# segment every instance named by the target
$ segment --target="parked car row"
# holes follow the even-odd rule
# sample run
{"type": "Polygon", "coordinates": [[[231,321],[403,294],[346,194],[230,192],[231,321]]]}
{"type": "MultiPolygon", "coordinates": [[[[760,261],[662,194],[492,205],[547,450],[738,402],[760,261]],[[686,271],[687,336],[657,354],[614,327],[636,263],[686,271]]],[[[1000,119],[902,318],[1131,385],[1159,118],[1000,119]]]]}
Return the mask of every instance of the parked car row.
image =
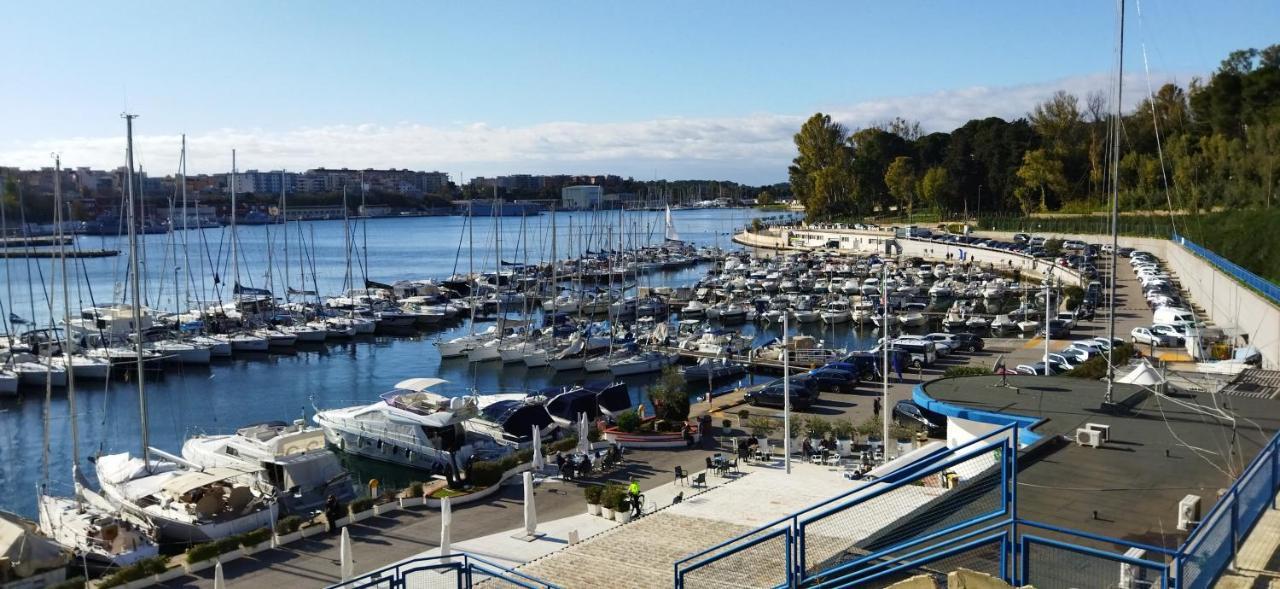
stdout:
{"type": "Polygon", "coordinates": [[[1048,365],[1043,361],[1027,364],[1018,365],[1015,369],[1016,373],[1031,375],[1052,375],[1064,373],[1077,367],[1091,358],[1107,353],[1114,347],[1125,343],[1121,338],[1109,339],[1105,337],[1096,337],[1090,339],[1075,341],[1068,347],[1056,353],[1048,354],[1048,365]]]}

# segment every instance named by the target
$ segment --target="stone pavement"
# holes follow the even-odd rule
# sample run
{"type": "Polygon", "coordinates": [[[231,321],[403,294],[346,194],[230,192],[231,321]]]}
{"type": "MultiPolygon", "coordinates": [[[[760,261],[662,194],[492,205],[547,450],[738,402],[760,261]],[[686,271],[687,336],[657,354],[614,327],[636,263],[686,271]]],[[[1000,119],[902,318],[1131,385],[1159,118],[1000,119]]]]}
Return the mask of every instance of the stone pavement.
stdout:
{"type": "Polygon", "coordinates": [[[1234,568],[1229,567],[1214,586],[1219,589],[1240,589],[1270,587],[1280,587],[1280,510],[1267,509],[1241,546],[1237,555],[1234,568]]]}

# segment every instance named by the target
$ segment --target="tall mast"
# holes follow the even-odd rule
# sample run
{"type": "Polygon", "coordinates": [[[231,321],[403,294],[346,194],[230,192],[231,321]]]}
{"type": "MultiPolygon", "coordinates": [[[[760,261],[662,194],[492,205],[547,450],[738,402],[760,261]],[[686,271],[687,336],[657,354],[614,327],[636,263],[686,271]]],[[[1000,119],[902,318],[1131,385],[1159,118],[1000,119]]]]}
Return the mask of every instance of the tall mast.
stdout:
{"type": "MultiPolygon", "coordinates": [[[[180,173],[181,209],[183,236],[182,238],[183,248],[183,256],[184,264],[187,269],[187,274],[190,278],[189,241],[189,235],[187,203],[186,186],[186,148],[185,135],[183,133],[180,162],[180,173]]],[[[185,281],[187,288],[187,293],[185,297],[179,297],[176,291],[174,296],[179,298],[179,304],[174,306],[180,310],[181,301],[190,301],[190,280],[185,281]]]]}
{"type": "MultiPolygon", "coordinates": [[[[1124,28],[1125,2],[1121,0],[1119,4],[1119,24],[1117,33],[1118,45],[1117,57],[1118,61],[1116,85],[1115,121],[1112,127],[1112,169],[1111,235],[1112,241],[1111,256],[1109,272],[1109,288],[1108,337],[1111,342],[1115,340],[1115,317],[1118,234],[1118,176],[1120,140],[1120,126],[1122,119],[1124,28]]],[[[1108,351],[1106,390],[1103,403],[1104,407],[1113,403],[1115,369],[1113,359],[1108,351]]]]}
{"type": "Polygon", "coordinates": [[[233,268],[233,286],[232,299],[235,301],[239,284],[238,259],[238,244],[236,218],[237,217],[236,194],[236,184],[238,174],[236,164],[236,150],[232,149],[232,172],[230,184],[231,198],[230,230],[231,236],[231,253],[233,268]]]}
{"type": "Polygon", "coordinates": [[[133,182],[134,154],[132,139],[132,120],[138,116],[126,113],[122,117],[126,119],[127,137],[127,161],[126,188],[128,212],[127,218],[129,247],[132,319],[135,335],[135,349],[142,443],[141,454],[146,470],[150,469],[148,450],[149,446],[148,417],[145,388],[143,343],[140,330],[141,321],[140,283],[135,215],[134,190],[133,182]]]}
{"type": "Polygon", "coordinates": [[[286,303],[290,302],[289,283],[289,272],[290,268],[289,259],[289,248],[288,227],[286,185],[286,172],[282,168],[281,173],[281,215],[283,222],[283,230],[284,278],[285,299],[286,303]]]}
{"type": "MultiPolygon", "coordinates": [[[[63,290],[64,332],[64,344],[63,355],[66,360],[68,405],[71,433],[73,476],[78,466],[80,451],[77,418],[75,380],[72,362],[75,352],[75,342],[69,331],[71,316],[70,312],[69,285],[66,258],[66,246],[64,242],[63,217],[63,201],[60,183],[61,174],[60,157],[55,156],[55,174],[54,185],[55,207],[55,223],[57,239],[59,244],[59,252],[63,290]]],[[[75,499],[79,502],[78,492],[75,499]]]]}

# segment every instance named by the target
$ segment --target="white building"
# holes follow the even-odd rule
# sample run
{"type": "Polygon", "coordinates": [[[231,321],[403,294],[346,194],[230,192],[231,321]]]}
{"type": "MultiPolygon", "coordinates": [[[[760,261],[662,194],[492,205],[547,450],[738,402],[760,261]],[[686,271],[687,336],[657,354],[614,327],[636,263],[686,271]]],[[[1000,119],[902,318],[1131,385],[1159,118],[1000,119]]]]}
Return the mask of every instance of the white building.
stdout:
{"type": "Polygon", "coordinates": [[[601,204],[603,195],[602,186],[588,185],[580,185],[578,186],[569,186],[562,188],[561,195],[562,202],[561,206],[567,210],[582,210],[595,208],[601,204]]]}

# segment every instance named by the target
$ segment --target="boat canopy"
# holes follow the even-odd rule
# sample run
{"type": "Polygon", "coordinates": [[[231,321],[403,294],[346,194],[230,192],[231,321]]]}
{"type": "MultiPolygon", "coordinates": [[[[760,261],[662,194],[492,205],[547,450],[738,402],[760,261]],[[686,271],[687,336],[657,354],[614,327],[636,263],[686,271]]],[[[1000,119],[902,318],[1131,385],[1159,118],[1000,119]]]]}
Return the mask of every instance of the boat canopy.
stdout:
{"type": "Polygon", "coordinates": [[[224,481],[245,474],[244,471],[228,468],[209,468],[202,471],[188,471],[168,479],[161,488],[164,493],[175,498],[179,498],[194,490],[216,483],[224,481]]]}
{"type": "Polygon", "coordinates": [[[0,512],[0,558],[10,563],[14,572],[20,577],[29,577],[40,571],[66,566],[72,556],[53,541],[39,534],[35,525],[7,512],[0,512]]]}
{"type": "Polygon", "coordinates": [[[410,378],[396,383],[395,388],[398,389],[416,392],[422,392],[437,385],[447,383],[447,380],[436,378],[422,377],[420,378],[410,378]]]}

